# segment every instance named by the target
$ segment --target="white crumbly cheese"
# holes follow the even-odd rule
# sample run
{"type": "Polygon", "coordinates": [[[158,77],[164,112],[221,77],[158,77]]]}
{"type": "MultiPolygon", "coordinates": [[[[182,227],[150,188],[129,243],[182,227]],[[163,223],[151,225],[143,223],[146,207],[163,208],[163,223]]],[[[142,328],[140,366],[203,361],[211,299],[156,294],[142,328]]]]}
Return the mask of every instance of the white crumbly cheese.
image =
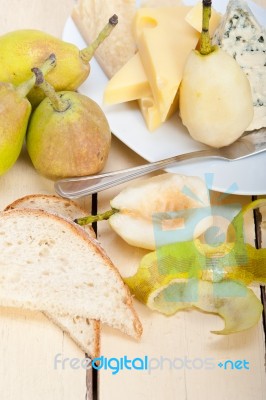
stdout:
{"type": "Polygon", "coordinates": [[[249,8],[245,2],[241,0],[230,0],[228,4],[226,12],[222,20],[220,25],[217,29],[213,38],[213,43],[216,44],[236,59],[237,62],[245,72],[249,80],[252,90],[254,110],[254,118],[247,130],[252,130],[261,128],[266,126],[266,36],[266,31],[257,21],[249,8]]]}

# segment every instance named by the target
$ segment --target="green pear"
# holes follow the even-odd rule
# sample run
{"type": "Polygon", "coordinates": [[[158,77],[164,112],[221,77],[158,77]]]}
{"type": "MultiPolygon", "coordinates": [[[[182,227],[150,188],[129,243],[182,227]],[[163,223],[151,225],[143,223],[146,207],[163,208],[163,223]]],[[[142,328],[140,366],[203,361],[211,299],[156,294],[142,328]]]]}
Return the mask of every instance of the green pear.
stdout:
{"type": "Polygon", "coordinates": [[[199,51],[195,50],[190,53],[185,66],[179,94],[180,110],[180,115],[182,122],[187,128],[190,134],[195,140],[216,148],[222,147],[231,144],[240,137],[249,125],[253,118],[253,105],[251,88],[247,77],[235,60],[235,59],[216,46],[211,46],[209,34],[209,20],[211,12],[211,1],[207,0],[203,1],[203,26],[199,51]]]}
{"type": "MultiPolygon", "coordinates": [[[[96,49],[111,32],[113,28],[117,23],[117,17],[115,14],[109,21],[94,42],[88,47],[80,51],[75,45],[63,41],[53,36],[38,30],[19,30],[8,33],[0,37],[0,81],[13,83],[14,85],[18,85],[28,79],[30,76],[32,68],[38,66],[52,53],[56,54],[57,60],[57,68],[50,73],[47,77],[48,81],[55,87],[56,91],[65,90],[75,90],[83,83],[90,73],[90,67],[89,63],[96,49]]],[[[34,106],[40,103],[44,96],[41,90],[37,88],[33,88],[28,97],[34,106]]]]}
{"type": "MultiPolygon", "coordinates": [[[[31,105],[26,97],[28,93],[33,87],[35,83],[35,77],[33,74],[30,79],[16,87],[9,83],[0,82],[0,176],[6,172],[13,166],[20,154],[27,128],[28,122],[31,112],[31,105]]],[[[55,66],[55,56],[51,55],[41,68],[45,74],[55,66]]]]}
{"type": "Polygon", "coordinates": [[[26,144],[29,155],[34,166],[39,173],[52,179],[56,179],[64,177],[82,176],[96,173],[103,169],[109,153],[111,141],[111,131],[107,120],[99,105],[89,98],[76,92],[65,91],[55,92],[53,87],[46,81],[44,80],[40,70],[32,68],[37,77],[36,84],[43,89],[47,96],[34,111],[30,120],[26,137],[26,144]]]}

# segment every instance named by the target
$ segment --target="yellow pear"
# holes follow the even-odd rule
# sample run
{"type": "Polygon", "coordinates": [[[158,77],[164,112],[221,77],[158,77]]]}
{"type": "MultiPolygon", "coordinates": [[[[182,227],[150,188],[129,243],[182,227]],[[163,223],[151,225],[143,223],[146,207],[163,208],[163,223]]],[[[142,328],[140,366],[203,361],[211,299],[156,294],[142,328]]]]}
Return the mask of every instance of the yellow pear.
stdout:
{"type": "Polygon", "coordinates": [[[90,175],[99,172],[104,166],[109,153],[111,141],[111,134],[108,122],[104,114],[99,105],[89,98],[76,92],[67,91],[55,92],[53,87],[43,79],[43,75],[39,69],[32,68],[37,77],[36,84],[43,89],[47,97],[38,106],[32,114],[28,128],[26,139],[27,150],[34,166],[39,173],[53,179],[65,177],[90,175]]]}
{"type": "MultiPolygon", "coordinates": [[[[56,91],[65,90],[76,90],[86,79],[90,72],[90,67],[89,63],[95,51],[100,44],[110,33],[118,21],[117,16],[113,15],[107,24],[93,43],[87,48],[80,50],[74,45],[63,41],[47,33],[37,30],[19,30],[8,33],[0,37],[0,81],[14,83],[12,84],[17,85],[29,78],[31,74],[31,68],[37,66],[52,53],[56,54],[57,60],[57,68],[48,75],[47,80],[55,87],[56,91]]],[[[42,91],[35,87],[29,95],[29,99],[34,106],[38,104],[44,97],[42,91]]]]}
{"type": "Polygon", "coordinates": [[[146,249],[153,250],[166,244],[186,241],[199,236],[209,228],[213,222],[209,207],[210,203],[208,190],[203,180],[197,177],[188,177],[173,173],[164,173],[156,176],[147,178],[129,185],[110,201],[111,209],[101,214],[80,218],[75,221],[79,224],[83,225],[108,218],[111,227],[118,235],[130,245],[146,249]]]}
{"type": "MultiPolygon", "coordinates": [[[[19,156],[24,140],[31,111],[31,105],[26,97],[28,93],[33,87],[35,83],[35,77],[33,73],[30,79],[16,87],[10,83],[0,83],[0,176],[10,169],[16,161],[19,156]]],[[[55,64],[55,56],[51,55],[47,61],[42,66],[43,73],[48,72],[55,64]]]]}
{"type": "Polygon", "coordinates": [[[186,126],[191,136],[196,140],[210,146],[219,148],[230,144],[239,138],[249,125],[253,118],[253,105],[251,88],[247,77],[235,60],[235,59],[216,46],[211,46],[208,29],[209,29],[209,20],[211,12],[211,1],[203,1],[203,26],[199,51],[193,50],[188,57],[183,73],[183,77],[180,88],[180,116],[184,125],[186,126]]]}

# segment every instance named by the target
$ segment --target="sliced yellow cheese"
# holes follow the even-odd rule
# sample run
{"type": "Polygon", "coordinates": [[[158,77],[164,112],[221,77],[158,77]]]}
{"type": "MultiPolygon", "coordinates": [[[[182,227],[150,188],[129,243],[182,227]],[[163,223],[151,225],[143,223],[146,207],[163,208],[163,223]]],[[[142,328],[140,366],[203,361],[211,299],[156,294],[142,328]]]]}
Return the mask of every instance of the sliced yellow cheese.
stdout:
{"type": "Polygon", "coordinates": [[[162,8],[143,8],[138,10],[134,22],[134,32],[139,52],[151,89],[155,104],[159,111],[161,117],[161,121],[165,121],[169,114],[170,109],[175,98],[182,78],[183,69],[188,55],[193,48],[194,50],[199,38],[199,33],[194,30],[185,20],[186,15],[191,9],[191,7],[181,6],[176,7],[162,8]]]}
{"type": "Polygon", "coordinates": [[[138,100],[139,107],[145,121],[147,128],[151,131],[153,131],[159,127],[162,123],[159,111],[154,102],[150,86],[138,52],[109,80],[104,92],[104,103],[111,105],[129,101],[138,100]]]}
{"type": "Polygon", "coordinates": [[[138,100],[139,107],[145,121],[147,128],[151,131],[153,131],[159,127],[162,123],[159,111],[155,104],[147,77],[141,61],[139,53],[137,52],[110,80],[107,85],[104,92],[104,103],[111,105],[129,101],[138,100]]]}
{"type": "Polygon", "coordinates": [[[115,104],[139,99],[143,97],[149,96],[151,92],[150,85],[147,78],[146,74],[141,61],[139,53],[136,53],[109,81],[105,89],[104,94],[104,103],[109,104],[115,104]]]}
{"type": "MultiPolygon", "coordinates": [[[[151,92],[150,95],[142,98],[138,100],[139,106],[145,121],[147,127],[151,132],[155,130],[163,123],[161,119],[161,115],[159,110],[155,103],[155,102],[151,92]]],[[[166,119],[170,118],[178,108],[179,97],[177,92],[177,94],[171,106],[168,114],[166,119]]]]}
{"type": "MultiPolygon", "coordinates": [[[[202,2],[199,2],[190,10],[186,16],[185,20],[196,30],[201,33],[202,27],[202,2]]],[[[222,15],[219,13],[212,7],[210,23],[209,29],[211,38],[213,34],[217,28],[220,23],[222,15]]]]}
{"type": "Polygon", "coordinates": [[[138,100],[139,107],[141,111],[147,127],[151,132],[155,131],[162,123],[162,122],[159,110],[156,106],[154,102],[154,99],[151,92],[149,93],[151,94],[138,100]]]}

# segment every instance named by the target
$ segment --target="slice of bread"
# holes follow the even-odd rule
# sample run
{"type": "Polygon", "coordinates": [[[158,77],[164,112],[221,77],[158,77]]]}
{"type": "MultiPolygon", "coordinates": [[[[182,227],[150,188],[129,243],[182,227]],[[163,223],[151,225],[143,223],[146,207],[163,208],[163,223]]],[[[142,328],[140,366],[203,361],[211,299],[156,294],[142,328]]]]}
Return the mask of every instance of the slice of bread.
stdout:
{"type": "MultiPolygon", "coordinates": [[[[72,221],[77,218],[81,216],[87,216],[89,212],[87,212],[76,203],[72,200],[64,199],[60,197],[55,195],[41,194],[31,194],[33,195],[28,195],[15,200],[15,201],[6,206],[4,211],[15,209],[39,209],[57,214],[72,221]]],[[[90,225],[84,225],[83,227],[90,236],[95,238],[95,233],[90,225]]]]}
{"type": "MultiPolygon", "coordinates": [[[[54,314],[45,313],[45,315],[71,337],[76,343],[89,357],[94,358],[100,356],[100,321],[86,318],[72,317],[68,315],[62,316],[54,314]]],[[[72,221],[76,218],[87,215],[87,212],[80,207],[74,202],[54,195],[37,194],[22,197],[7,206],[4,211],[15,209],[40,209],[45,211],[54,213],[58,215],[69,219],[72,221]]],[[[87,225],[83,227],[91,237],[95,237],[95,233],[91,226],[87,225]]]]}
{"type": "Polygon", "coordinates": [[[64,315],[58,315],[55,313],[48,313],[44,312],[47,318],[53,322],[56,325],[72,339],[77,345],[89,358],[93,359],[99,357],[101,352],[100,346],[101,330],[101,326],[100,321],[93,319],[85,318],[81,318],[77,316],[72,317],[68,314],[64,315]]]}
{"type": "Polygon", "coordinates": [[[133,307],[131,296],[119,273],[96,239],[92,238],[80,227],[73,223],[54,214],[50,214],[41,210],[24,209],[0,212],[0,305],[8,307],[21,307],[26,309],[43,311],[50,314],[76,316],[99,320],[135,338],[140,338],[142,331],[142,326],[133,307]]]}
{"type": "Polygon", "coordinates": [[[96,51],[95,56],[101,67],[109,78],[113,76],[135,53],[136,47],[132,31],[132,22],[135,14],[136,8],[135,0],[114,0],[110,1],[90,0],[78,0],[77,5],[73,8],[72,17],[75,23],[83,37],[86,43],[90,43],[94,40],[113,14],[118,14],[118,23],[108,38],[106,38],[96,51]]]}

